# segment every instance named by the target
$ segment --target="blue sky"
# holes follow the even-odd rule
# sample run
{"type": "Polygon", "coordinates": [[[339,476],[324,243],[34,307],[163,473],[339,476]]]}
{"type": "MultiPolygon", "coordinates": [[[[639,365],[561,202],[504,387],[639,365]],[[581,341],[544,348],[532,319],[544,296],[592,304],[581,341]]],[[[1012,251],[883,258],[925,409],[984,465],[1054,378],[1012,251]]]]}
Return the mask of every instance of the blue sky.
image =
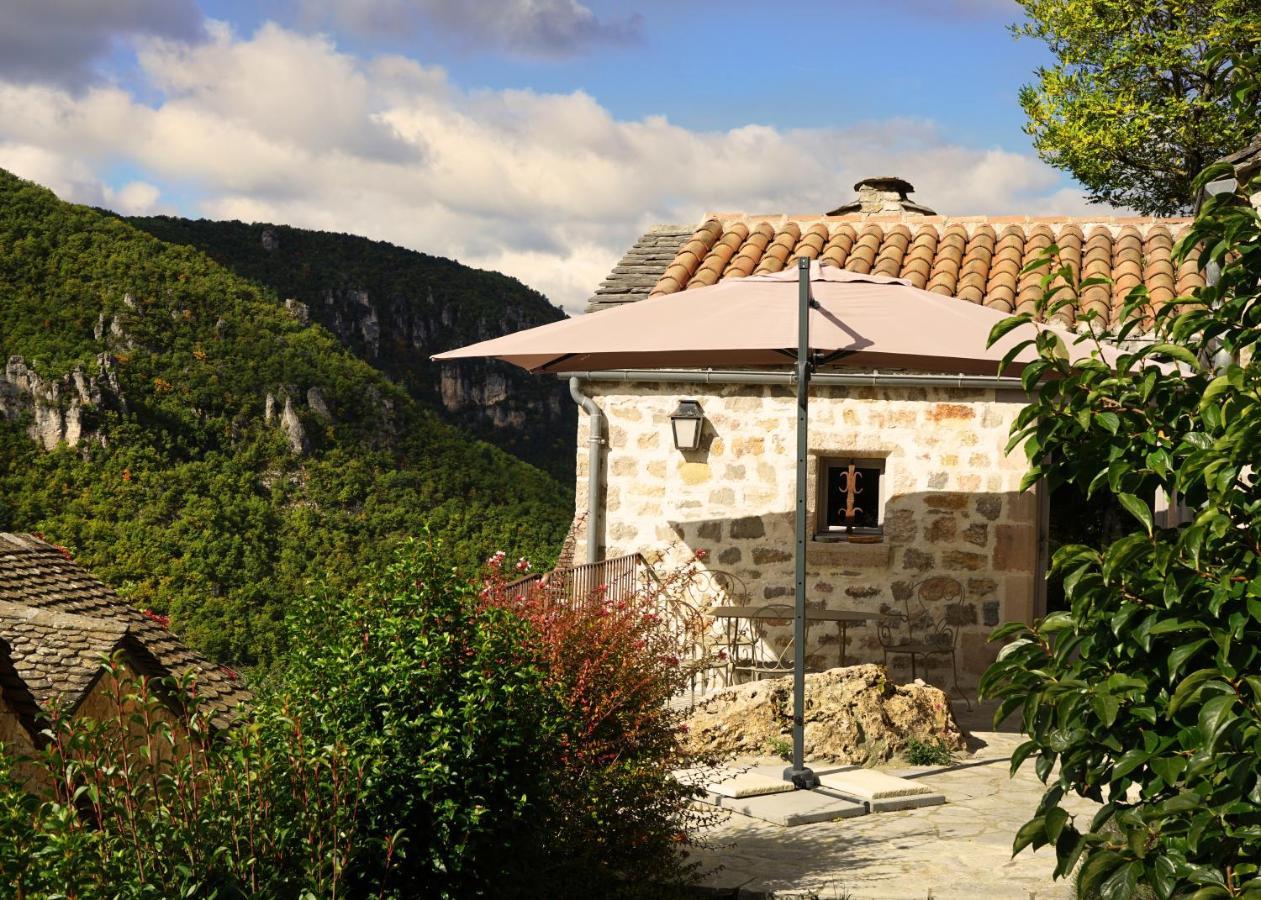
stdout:
{"type": "Polygon", "coordinates": [[[509,89],[526,87],[545,92],[588,91],[619,119],[660,115],[691,129],[722,129],[753,123],[803,129],[839,121],[909,116],[939,120],[949,138],[1014,150],[1028,149],[1016,89],[1050,58],[1042,43],[1013,37],[1008,27],[1023,17],[1012,0],[859,2],[844,0],[801,4],[799,18],[774,20],[775,6],[764,2],[589,2],[585,5],[602,20],[636,22],[626,40],[596,43],[588,51],[552,56],[518,53],[430,26],[398,36],[357,34],[329,20],[304,17],[298,3],[222,1],[201,3],[205,15],[230,22],[246,34],[271,19],[331,30],[341,47],[363,54],[389,50],[441,65],[465,88],[509,89]]]}
{"type": "Polygon", "coordinates": [[[896,174],[917,185],[916,199],[948,214],[1074,214],[1087,209],[1076,185],[1035,158],[1023,129],[1016,91],[1048,57],[1039,42],[1014,39],[1007,28],[1021,13],[1013,0],[885,0],[881,3],[809,2],[779,11],[774,4],[575,0],[138,0],[19,0],[0,9],[0,165],[51,187],[64,197],[130,212],[264,220],[368,235],[514,274],[574,310],[644,226],[660,222],[694,222],[707,211],[818,212],[849,198],[857,177],[896,174]]]}

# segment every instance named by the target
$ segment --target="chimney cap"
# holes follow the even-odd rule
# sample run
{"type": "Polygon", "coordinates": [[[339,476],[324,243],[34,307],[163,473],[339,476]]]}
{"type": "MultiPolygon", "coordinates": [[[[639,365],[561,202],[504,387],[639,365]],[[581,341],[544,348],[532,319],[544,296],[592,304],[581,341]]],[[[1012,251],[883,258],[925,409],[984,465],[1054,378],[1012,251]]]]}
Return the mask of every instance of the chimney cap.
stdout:
{"type": "Polygon", "coordinates": [[[867,186],[879,190],[896,191],[904,196],[914,191],[914,186],[904,179],[896,176],[874,176],[861,179],[853,185],[853,190],[858,191],[867,186]]]}
{"type": "Polygon", "coordinates": [[[896,176],[877,176],[860,179],[853,187],[858,194],[856,198],[827,213],[832,216],[856,213],[869,214],[892,213],[908,213],[922,215],[935,215],[935,211],[909,199],[907,195],[914,191],[914,187],[906,180],[896,176]]]}

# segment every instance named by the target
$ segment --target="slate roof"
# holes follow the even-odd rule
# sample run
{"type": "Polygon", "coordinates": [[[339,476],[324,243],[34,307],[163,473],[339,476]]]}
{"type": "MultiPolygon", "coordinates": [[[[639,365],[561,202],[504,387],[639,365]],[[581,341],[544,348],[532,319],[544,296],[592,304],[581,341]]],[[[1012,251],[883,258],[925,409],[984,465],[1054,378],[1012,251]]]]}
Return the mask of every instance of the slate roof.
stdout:
{"type": "Polygon", "coordinates": [[[58,698],[74,705],[85,696],[100,673],[102,659],[120,648],[127,633],[127,626],[115,620],[56,612],[15,603],[0,601],[0,632],[9,646],[11,661],[38,705],[43,709],[58,698]]]}
{"type": "Polygon", "coordinates": [[[101,650],[123,644],[144,673],[182,675],[190,670],[197,672],[197,692],[210,706],[220,724],[226,724],[231,714],[249,695],[230,673],[189,648],[173,634],[131,606],[69,558],[66,552],[33,536],[0,532],[0,637],[11,645],[14,665],[40,703],[57,693],[73,696],[84,689],[83,675],[84,659],[99,660],[101,650]]]}
{"type": "Polygon", "coordinates": [[[1146,284],[1155,305],[1164,304],[1204,283],[1193,261],[1175,267],[1170,257],[1174,245],[1191,220],[1138,217],[1051,218],[924,215],[907,211],[890,214],[850,214],[831,216],[711,214],[697,227],[659,226],[642,235],[587,303],[590,312],[645,298],[710,285],[722,279],[778,271],[803,256],[860,273],[872,272],[904,278],[920,288],[1006,311],[1031,311],[1040,294],[1040,273],[1020,274],[1025,264],[1053,241],[1060,247],[1061,257],[1085,277],[1107,274],[1114,284],[1088,287],[1080,301],[1081,309],[1096,309],[1111,323],[1127,293],[1138,284],[1146,284]]]}

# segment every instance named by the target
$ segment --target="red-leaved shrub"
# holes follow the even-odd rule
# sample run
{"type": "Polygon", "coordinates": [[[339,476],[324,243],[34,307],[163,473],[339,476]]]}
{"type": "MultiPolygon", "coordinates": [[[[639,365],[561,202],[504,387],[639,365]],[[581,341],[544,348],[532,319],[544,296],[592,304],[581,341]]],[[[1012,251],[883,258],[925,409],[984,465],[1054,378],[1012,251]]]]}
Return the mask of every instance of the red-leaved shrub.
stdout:
{"type": "Polygon", "coordinates": [[[544,670],[564,712],[560,725],[558,778],[547,828],[565,851],[553,860],[549,880],[561,893],[608,889],[609,883],[622,884],[626,892],[656,895],[667,885],[682,882],[693,867],[686,860],[686,845],[707,820],[691,803],[696,789],[678,782],[671,771],[703,765],[681,742],[685,706],[675,701],[686,697],[699,671],[711,664],[702,649],[704,622],[683,600],[696,568],[692,563],[663,576],[646,576],[634,584],[600,585],[584,595],[576,593],[563,568],[549,580],[509,580],[529,569],[523,560],[507,573],[502,553],[490,558],[482,591],[483,603],[510,610],[530,624],[544,670]]]}

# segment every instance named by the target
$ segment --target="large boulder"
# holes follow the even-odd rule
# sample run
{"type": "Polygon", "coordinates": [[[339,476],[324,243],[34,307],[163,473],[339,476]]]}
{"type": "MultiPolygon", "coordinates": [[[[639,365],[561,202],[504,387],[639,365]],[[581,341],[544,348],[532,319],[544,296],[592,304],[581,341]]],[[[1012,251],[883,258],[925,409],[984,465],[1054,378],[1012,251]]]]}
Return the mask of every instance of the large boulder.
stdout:
{"type": "MultiPolygon", "coordinates": [[[[920,681],[900,686],[890,683],[886,669],[872,663],[806,674],[804,743],[806,758],[864,765],[886,761],[903,750],[910,739],[944,742],[953,751],[963,751],[966,741],[943,691],[920,681]]],[[[762,754],[791,738],[792,678],[787,677],[744,684],[712,694],[698,703],[688,720],[688,739],[694,750],[720,755],[762,754]]]]}

